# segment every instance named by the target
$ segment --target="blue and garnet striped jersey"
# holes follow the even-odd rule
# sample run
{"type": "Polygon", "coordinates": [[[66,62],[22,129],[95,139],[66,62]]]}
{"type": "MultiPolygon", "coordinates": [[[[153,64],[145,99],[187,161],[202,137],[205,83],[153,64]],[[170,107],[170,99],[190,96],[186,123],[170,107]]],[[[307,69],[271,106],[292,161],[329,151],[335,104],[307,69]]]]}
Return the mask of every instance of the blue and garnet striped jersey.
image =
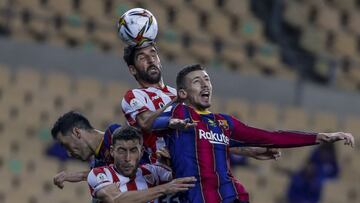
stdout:
{"type": "Polygon", "coordinates": [[[121,125],[117,124],[110,124],[106,130],[105,130],[103,139],[101,143],[97,149],[96,149],[94,158],[90,163],[90,167],[92,168],[104,166],[109,166],[107,165],[113,164],[113,158],[110,153],[110,147],[112,143],[112,136],[115,130],[121,127],[121,125]]]}
{"type": "Polygon", "coordinates": [[[237,199],[241,201],[248,201],[249,197],[247,192],[240,182],[234,178],[230,170],[229,155],[229,146],[246,146],[279,147],[292,147],[316,144],[316,134],[296,132],[289,132],[283,131],[271,132],[247,126],[235,118],[231,116],[223,114],[214,114],[210,112],[198,112],[188,106],[181,104],[174,104],[171,111],[162,115],[174,118],[183,119],[187,119],[191,122],[197,123],[196,127],[185,130],[168,130],[165,140],[170,152],[172,161],[172,167],[176,178],[182,177],[195,176],[197,180],[196,186],[183,194],[182,198],[184,202],[187,201],[197,203],[209,203],[232,202],[237,199]]]}

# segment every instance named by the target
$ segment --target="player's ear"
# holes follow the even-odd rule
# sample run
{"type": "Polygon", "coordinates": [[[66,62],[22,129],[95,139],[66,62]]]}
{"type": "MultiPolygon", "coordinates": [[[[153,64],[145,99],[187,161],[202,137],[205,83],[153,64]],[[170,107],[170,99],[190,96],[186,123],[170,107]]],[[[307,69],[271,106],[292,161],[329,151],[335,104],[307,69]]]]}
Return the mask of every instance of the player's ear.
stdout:
{"type": "Polygon", "coordinates": [[[72,132],[76,138],[80,138],[81,136],[81,130],[79,128],[75,127],[72,129],[72,132]]]}
{"type": "Polygon", "coordinates": [[[183,89],[179,89],[178,92],[178,98],[181,100],[185,100],[187,97],[187,92],[183,89]]]}
{"type": "Polygon", "coordinates": [[[129,68],[129,72],[133,75],[136,75],[137,73],[137,71],[134,65],[129,65],[128,68],[129,68]]]}

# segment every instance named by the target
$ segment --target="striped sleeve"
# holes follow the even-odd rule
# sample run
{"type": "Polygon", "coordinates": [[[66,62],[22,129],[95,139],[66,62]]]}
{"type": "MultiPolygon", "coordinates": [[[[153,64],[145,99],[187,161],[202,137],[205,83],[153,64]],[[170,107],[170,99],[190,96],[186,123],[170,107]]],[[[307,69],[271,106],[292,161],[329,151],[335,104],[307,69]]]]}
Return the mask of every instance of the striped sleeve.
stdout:
{"type": "Polygon", "coordinates": [[[136,125],[136,116],[141,113],[145,111],[149,110],[149,109],[146,104],[145,98],[140,92],[135,89],[133,90],[129,90],[125,95],[121,103],[122,109],[127,120],[130,125],[136,125]]]}
{"type": "Polygon", "coordinates": [[[160,165],[148,164],[144,165],[144,167],[145,167],[156,177],[157,181],[157,185],[160,184],[168,182],[172,180],[172,171],[167,168],[160,165]]]}
{"type": "Polygon", "coordinates": [[[92,196],[95,197],[96,197],[96,192],[108,185],[112,184],[113,182],[112,176],[110,172],[104,167],[99,167],[91,170],[88,175],[87,180],[90,190],[92,196]]]}

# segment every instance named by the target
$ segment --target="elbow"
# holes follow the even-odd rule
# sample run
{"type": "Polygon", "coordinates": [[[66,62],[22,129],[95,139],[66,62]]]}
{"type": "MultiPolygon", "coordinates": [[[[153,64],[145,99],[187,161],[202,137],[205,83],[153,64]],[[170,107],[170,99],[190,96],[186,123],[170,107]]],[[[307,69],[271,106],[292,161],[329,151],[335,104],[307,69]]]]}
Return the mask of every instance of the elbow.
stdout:
{"type": "Polygon", "coordinates": [[[151,132],[152,127],[150,122],[145,121],[143,122],[138,122],[138,124],[142,131],[149,132],[151,132]]]}

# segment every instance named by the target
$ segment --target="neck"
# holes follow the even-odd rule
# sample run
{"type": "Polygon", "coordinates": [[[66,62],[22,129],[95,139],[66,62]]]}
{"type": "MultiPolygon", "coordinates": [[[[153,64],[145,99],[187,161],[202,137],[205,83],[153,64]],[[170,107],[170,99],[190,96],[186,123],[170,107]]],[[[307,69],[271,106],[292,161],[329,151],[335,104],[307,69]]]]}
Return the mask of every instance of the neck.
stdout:
{"type": "Polygon", "coordinates": [[[104,132],[103,132],[95,129],[91,131],[90,136],[91,136],[89,140],[88,144],[90,148],[94,155],[95,153],[96,155],[96,151],[101,143],[103,139],[104,133],[104,132]]]}
{"type": "Polygon", "coordinates": [[[143,88],[147,88],[151,87],[160,89],[164,88],[165,85],[164,84],[163,80],[161,79],[158,83],[152,84],[149,83],[144,81],[138,81],[138,84],[141,85],[139,86],[143,88]]]}
{"type": "Polygon", "coordinates": [[[206,114],[210,113],[209,108],[205,108],[198,106],[192,104],[188,102],[185,102],[185,104],[193,108],[197,113],[202,114],[206,114]]]}

